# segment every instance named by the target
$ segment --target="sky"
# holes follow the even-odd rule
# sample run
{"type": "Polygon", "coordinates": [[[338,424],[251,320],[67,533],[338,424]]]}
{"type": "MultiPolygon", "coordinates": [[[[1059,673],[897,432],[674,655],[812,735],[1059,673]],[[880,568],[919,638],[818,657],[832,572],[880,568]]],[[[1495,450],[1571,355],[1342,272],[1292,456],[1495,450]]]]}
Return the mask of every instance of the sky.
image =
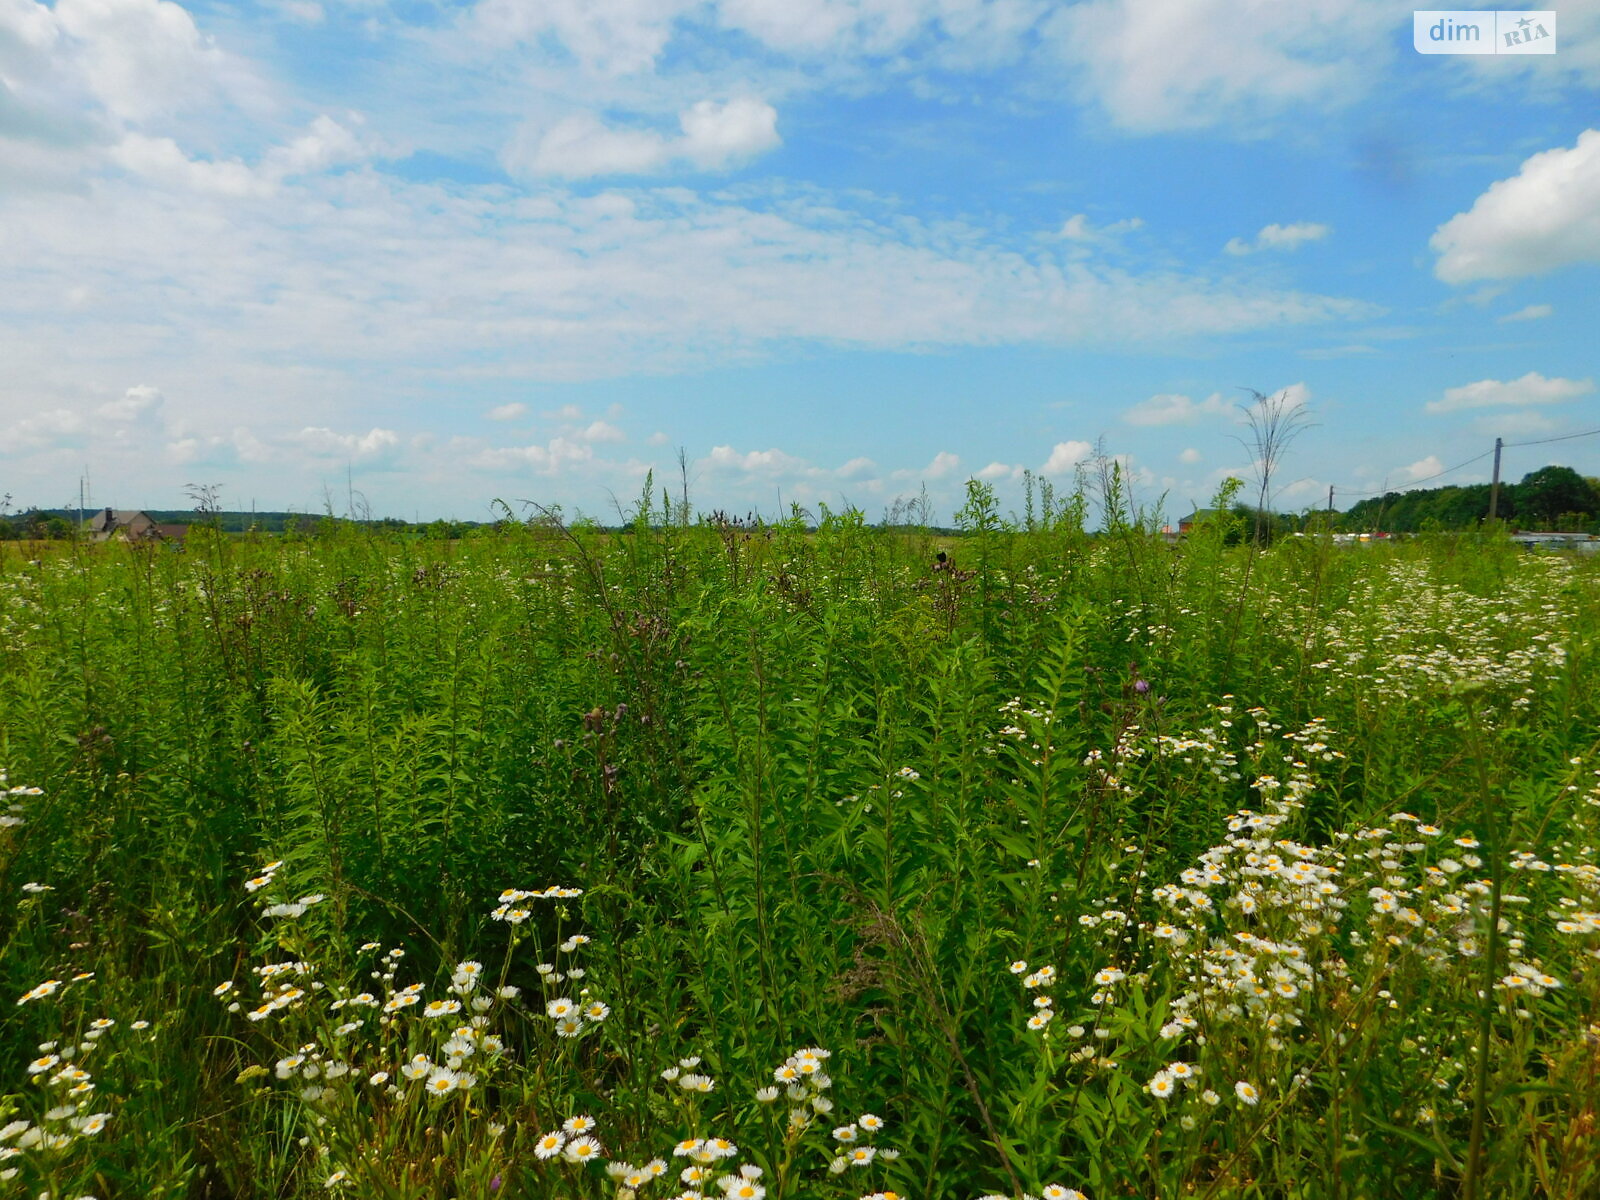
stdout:
{"type": "Polygon", "coordinates": [[[188,508],[190,486],[215,486],[223,508],[475,519],[531,502],[603,519],[634,508],[648,477],[708,513],[858,507],[871,519],[923,490],[945,522],[974,478],[1020,509],[1025,471],[1070,489],[1077,467],[1099,453],[1121,463],[1139,504],[1181,516],[1256,463],[1243,407],[1257,391],[1303,409],[1303,426],[1272,480],[1272,505],[1289,512],[1406,486],[1487,481],[1497,436],[1507,479],[1553,462],[1600,475],[1600,424],[1600,0],[1561,6],[1554,54],[1418,54],[1411,9],[1372,0],[195,0],[0,0],[0,492],[16,507],[188,508]]]}

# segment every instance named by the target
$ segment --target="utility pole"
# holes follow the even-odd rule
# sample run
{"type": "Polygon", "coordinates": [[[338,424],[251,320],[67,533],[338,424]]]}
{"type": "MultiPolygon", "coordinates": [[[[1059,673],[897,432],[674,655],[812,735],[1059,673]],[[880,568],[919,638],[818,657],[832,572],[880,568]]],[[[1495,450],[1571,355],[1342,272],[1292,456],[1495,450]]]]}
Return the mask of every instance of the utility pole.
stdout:
{"type": "Polygon", "coordinates": [[[1492,522],[1497,519],[1497,505],[1500,480],[1501,454],[1504,440],[1498,436],[1495,440],[1493,468],[1489,512],[1489,518],[1492,522]]]}
{"type": "Polygon", "coordinates": [[[1335,486],[1330,484],[1328,495],[1328,503],[1327,507],[1328,515],[1331,517],[1334,511],[1334,498],[1335,486]]]}

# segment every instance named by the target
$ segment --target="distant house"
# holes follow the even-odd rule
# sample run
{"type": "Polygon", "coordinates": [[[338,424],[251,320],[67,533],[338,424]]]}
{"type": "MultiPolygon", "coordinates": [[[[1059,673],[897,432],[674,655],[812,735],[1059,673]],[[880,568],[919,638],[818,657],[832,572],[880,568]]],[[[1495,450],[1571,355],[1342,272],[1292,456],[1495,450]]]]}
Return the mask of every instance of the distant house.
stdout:
{"type": "Polygon", "coordinates": [[[97,511],[87,522],[90,541],[103,542],[115,539],[132,542],[161,541],[181,543],[187,535],[187,525],[156,522],[149,514],[141,510],[116,510],[108,507],[97,511]]]}
{"type": "Polygon", "coordinates": [[[1223,510],[1197,508],[1190,515],[1180,518],[1177,532],[1181,536],[1190,533],[1194,525],[1223,518],[1227,515],[1223,510]]]}

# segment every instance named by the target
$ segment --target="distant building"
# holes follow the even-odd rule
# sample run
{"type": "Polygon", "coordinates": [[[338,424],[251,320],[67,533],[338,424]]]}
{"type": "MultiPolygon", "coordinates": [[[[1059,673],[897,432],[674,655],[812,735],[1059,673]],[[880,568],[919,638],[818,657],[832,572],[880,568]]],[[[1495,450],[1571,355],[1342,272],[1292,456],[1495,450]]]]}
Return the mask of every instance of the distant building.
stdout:
{"type": "Polygon", "coordinates": [[[1177,532],[1181,536],[1190,533],[1194,526],[1203,522],[1217,520],[1228,515],[1225,511],[1216,509],[1202,509],[1197,508],[1189,515],[1180,519],[1177,532]]]}
{"type": "Polygon", "coordinates": [[[1511,542],[1531,550],[1573,550],[1583,554],[1600,553],[1600,540],[1592,535],[1580,533],[1520,531],[1511,535],[1511,542]]]}
{"type": "Polygon", "coordinates": [[[108,507],[97,511],[86,523],[90,541],[103,542],[115,539],[132,542],[155,541],[182,542],[187,534],[187,525],[156,522],[149,514],[141,510],[116,510],[108,507]]]}

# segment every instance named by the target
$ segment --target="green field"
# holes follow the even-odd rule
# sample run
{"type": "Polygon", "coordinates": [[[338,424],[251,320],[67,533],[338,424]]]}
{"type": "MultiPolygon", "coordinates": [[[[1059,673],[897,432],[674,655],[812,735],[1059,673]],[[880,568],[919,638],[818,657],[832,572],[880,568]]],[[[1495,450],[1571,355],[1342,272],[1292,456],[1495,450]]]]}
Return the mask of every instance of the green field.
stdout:
{"type": "Polygon", "coordinates": [[[342,527],[299,539],[230,540],[196,528],[184,554],[115,544],[0,557],[0,760],[10,792],[0,846],[0,1197],[660,1198],[1272,1197],[1579,1197],[1600,1195],[1600,1018],[1594,956],[1600,952],[1600,561],[1521,552],[1493,536],[1426,537],[1402,546],[1343,549],[1309,537],[1258,550],[1208,526],[1174,547],[1121,523],[1091,538],[1075,510],[1013,525],[977,498],[957,539],[873,530],[852,513],[807,525],[682,524],[646,507],[622,534],[513,526],[448,542],[342,527]]]}

